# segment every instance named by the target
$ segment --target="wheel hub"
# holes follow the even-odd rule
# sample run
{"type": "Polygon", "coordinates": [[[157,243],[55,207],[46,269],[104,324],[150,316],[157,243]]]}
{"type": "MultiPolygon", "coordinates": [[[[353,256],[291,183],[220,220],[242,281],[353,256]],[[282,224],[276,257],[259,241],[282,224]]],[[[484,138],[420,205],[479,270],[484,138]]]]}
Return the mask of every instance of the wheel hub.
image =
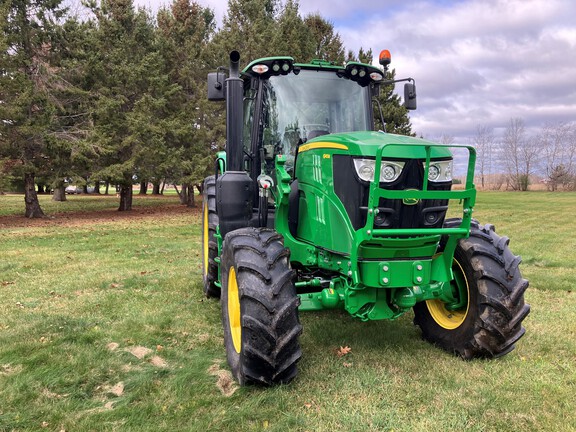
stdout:
{"type": "Polygon", "coordinates": [[[237,353],[240,353],[241,349],[241,335],[242,331],[241,326],[241,321],[240,304],[238,286],[236,275],[234,267],[230,267],[228,279],[228,320],[234,348],[237,353]]]}

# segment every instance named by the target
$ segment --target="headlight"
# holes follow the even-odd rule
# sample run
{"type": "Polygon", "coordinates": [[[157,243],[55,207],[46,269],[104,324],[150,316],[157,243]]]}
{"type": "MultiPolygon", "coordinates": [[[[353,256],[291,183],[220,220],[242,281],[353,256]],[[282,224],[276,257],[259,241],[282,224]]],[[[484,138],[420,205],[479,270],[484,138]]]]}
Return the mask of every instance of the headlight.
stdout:
{"type": "MultiPolygon", "coordinates": [[[[404,162],[381,160],[380,181],[384,183],[391,183],[398,179],[405,164],[404,162]]],[[[354,159],[354,163],[357,175],[364,181],[371,182],[374,180],[375,160],[371,159],[354,159]]]]}
{"type": "MultiPolygon", "coordinates": [[[[453,160],[446,160],[444,161],[431,161],[428,173],[428,180],[431,182],[446,182],[452,180],[452,168],[453,160]]],[[[424,167],[425,169],[425,162],[424,167]]]]}

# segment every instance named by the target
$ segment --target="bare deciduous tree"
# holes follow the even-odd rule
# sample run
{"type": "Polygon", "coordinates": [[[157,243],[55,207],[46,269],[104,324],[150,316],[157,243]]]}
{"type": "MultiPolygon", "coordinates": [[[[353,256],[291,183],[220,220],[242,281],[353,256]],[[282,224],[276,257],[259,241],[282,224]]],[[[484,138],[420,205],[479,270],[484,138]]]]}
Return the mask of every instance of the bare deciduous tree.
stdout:
{"type": "Polygon", "coordinates": [[[543,151],[545,157],[542,162],[542,171],[545,177],[548,190],[552,191],[556,191],[559,186],[570,187],[574,173],[574,159],[576,152],[576,146],[575,139],[576,137],[574,124],[561,122],[546,124],[538,136],[538,145],[543,151]]]}
{"type": "Polygon", "coordinates": [[[476,165],[481,178],[481,187],[485,188],[485,176],[491,172],[492,154],[494,143],[493,129],[487,125],[482,125],[477,125],[475,134],[472,139],[473,145],[475,146],[477,154],[477,163],[476,165]]]}
{"type": "Polygon", "coordinates": [[[537,139],[526,137],[524,122],[521,118],[512,118],[504,134],[502,145],[505,166],[509,177],[509,185],[514,190],[524,191],[528,190],[530,175],[533,173],[538,154],[538,144],[537,139]]]}

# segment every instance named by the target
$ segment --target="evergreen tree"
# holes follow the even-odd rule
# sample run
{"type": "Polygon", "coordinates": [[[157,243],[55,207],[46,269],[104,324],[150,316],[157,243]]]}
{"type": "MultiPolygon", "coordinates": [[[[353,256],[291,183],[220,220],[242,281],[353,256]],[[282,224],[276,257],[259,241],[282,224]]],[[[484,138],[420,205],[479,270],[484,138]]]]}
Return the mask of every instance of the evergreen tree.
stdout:
{"type": "Polygon", "coordinates": [[[93,36],[93,45],[87,69],[87,76],[90,81],[90,89],[95,99],[92,117],[93,126],[89,139],[90,146],[97,155],[98,165],[94,177],[108,180],[120,185],[120,211],[131,210],[132,204],[132,188],[135,176],[144,163],[150,149],[162,144],[156,124],[151,122],[163,96],[162,91],[168,87],[163,76],[158,75],[162,65],[160,57],[155,49],[155,35],[152,21],[144,9],[135,11],[132,0],[103,0],[101,4],[91,3],[90,7],[96,18],[96,29],[93,36]]]}
{"type": "MultiPolygon", "coordinates": [[[[412,131],[412,127],[407,109],[403,105],[400,96],[395,91],[395,84],[382,85],[378,100],[382,108],[383,118],[385,123],[385,127],[382,125],[379,111],[374,110],[375,125],[377,129],[381,129],[389,133],[393,133],[402,135],[415,136],[412,131]]],[[[386,71],[384,79],[391,81],[395,80],[395,70],[386,71]]]]}
{"type": "Polygon", "coordinates": [[[297,62],[306,62],[311,60],[314,56],[315,45],[310,28],[305,23],[299,13],[299,6],[297,1],[293,0],[288,0],[284,6],[281,13],[276,20],[277,24],[273,27],[272,44],[275,50],[274,55],[284,55],[293,57],[297,62]]]}
{"type": "Polygon", "coordinates": [[[243,60],[248,61],[267,56],[276,55],[273,43],[273,36],[275,32],[277,11],[279,7],[278,0],[229,0],[227,13],[224,17],[222,27],[215,37],[214,46],[219,54],[219,59],[227,59],[230,51],[235,50],[239,51],[243,60]]]}
{"type": "Polygon", "coordinates": [[[306,26],[310,29],[314,46],[314,58],[327,60],[335,62],[337,64],[342,64],[345,59],[345,50],[340,35],[336,32],[335,32],[333,24],[323,18],[318,13],[308,15],[304,20],[306,26]]]}
{"type": "Polygon", "coordinates": [[[59,29],[59,49],[57,55],[54,59],[54,66],[58,73],[55,82],[58,112],[58,127],[53,133],[53,138],[49,144],[50,167],[51,171],[47,182],[54,191],[52,199],[58,201],[66,201],[65,190],[65,181],[75,177],[85,179],[89,177],[88,161],[80,156],[91,127],[90,118],[91,101],[89,92],[85,91],[85,53],[90,43],[89,36],[90,24],[70,16],[59,29]]]}
{"type": "Polygon", "coordinates": [[[24,178],[25,200],[25,217],[35,218],[45,216],[38,201],[35,186],[36,176],[48,175],[50,168],[51,154],[59,149],[63,137],[59,135],[60,123],[59,111],[63,108],[57,94],[63,89],[55,62],[60,46],[58,21],[66,14],[60,0],[13,0],[9,2],[3,2],[0,8],[1,43],[2,49],[0,53],[0,101],[0,154],[11,161],[12,173],[24,178]]]}
{"type": "Polygon", "coordinates": [[[213,67],[213,52],[207,47],[215,28],[213,11],[189,0],[175,0],[169,9],[162,9],[158,15],[158,31],[164,65],[171,82],[178,85],[178,91],[169,106],[165,139],[167,153],[162,166],[166,175],[174,182],[182,184],[183,189],[180,193],[182,202],[190,206],[194,206],[194,185],[200,185],[207,174],[207,169],[212,163],[210,142],[215,139],[215,132],[223,128],[218,128],[221,118],[212,114],[214,106],[207,101],[206,94],[207,90],[206,75],[213,67]]]}

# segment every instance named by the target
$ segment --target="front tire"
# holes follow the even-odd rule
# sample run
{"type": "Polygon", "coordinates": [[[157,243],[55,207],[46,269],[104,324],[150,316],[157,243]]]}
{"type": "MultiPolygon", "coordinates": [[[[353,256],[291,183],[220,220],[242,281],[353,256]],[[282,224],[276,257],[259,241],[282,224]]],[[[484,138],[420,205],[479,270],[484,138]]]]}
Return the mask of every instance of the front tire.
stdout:
{"type": "MultiPolygon", "coordinates": [[[[455,251],[453,265],[454,281],[460,293],[468,298],[463,301],[464,306],[460,310],[448,311],[442,302],[434,300],[419,303],[414,306],[415,318],[413,322],[421,328],[423,337],[430,342],[465,359],[480,358],[494,358],[502,356],[513,350],[517,341],[524,335],[525,330],[521,323],[530,311],[530,306],[524,302],[524,293],[528,286],[528,281],[522,278],[519,269],[520,257],[513,255],[508,247],[509,239],[496,234],[493,226],[489,224],[482,226],[473,220],[469,238],[460,240],[455,251]]],[[[461,220],[447,220],[444,226],[459,226],[461,220]]]]}
{"type": "Polygon", "coordinates": [[[202,218],[202,250],[203,286],[204,294],[208,297],[220,298],[221,290],[216,284],[218,277],[218,265],[215,260],[218,254],[218,248],[215,236],[219,221],[216,209],[216,185],[215,176],[209,176],[204,180],[203,195],[202,218]]]}
{"type": "Polygon", "coordinates": [[[224,241],[222,257],[222,317],[227,358],[234,377],[242,385],[251,384],[268,385],[288,383],[294,379],[297,373],[297,363],[301,357],[301,352],[298,339],[303,327],[299,323],[298,308],[300,301],[293,282],[294,274],[289,265],[289,251],[283,245],[283,238],[275,230],[263,228],[243,228],[228,233],[224,241]]]}

